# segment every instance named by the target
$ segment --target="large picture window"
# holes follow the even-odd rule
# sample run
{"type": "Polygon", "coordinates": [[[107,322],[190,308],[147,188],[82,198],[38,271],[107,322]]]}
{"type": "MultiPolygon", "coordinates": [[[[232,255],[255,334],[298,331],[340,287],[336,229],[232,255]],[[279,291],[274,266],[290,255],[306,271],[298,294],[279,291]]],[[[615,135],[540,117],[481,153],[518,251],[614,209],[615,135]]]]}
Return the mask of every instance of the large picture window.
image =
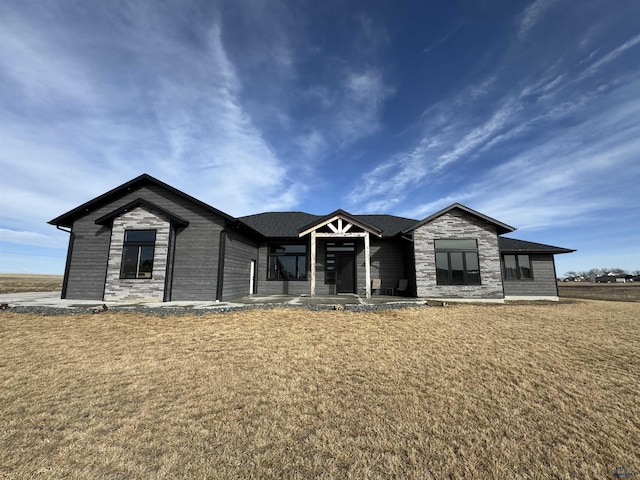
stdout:
{"type": "Polygon", "coordinates": [[[268,259],[267,280],[306,280],[307,276],[307,248],[306,244],[269,244],[268,259]]]}
{"type": "Polygon", "coordinates": [[[156,234],[156,230],[126,230],[125,233],[120,278],[127,279],[150,279],[152,276],[156,234]]]}
{"type": "Polygon", "coordinates": [[[479,261],[477,243],[475,239],[444,239],[435,241],[436,273],[437,285],[480,285],[480,276],[479,261]]]}
{"type": "Polygon", "coordinates": [[[503,255],[504,269],[504,275],[506,280],[529,280],[533,279],[531,264],[529,255],[503,255]]]}

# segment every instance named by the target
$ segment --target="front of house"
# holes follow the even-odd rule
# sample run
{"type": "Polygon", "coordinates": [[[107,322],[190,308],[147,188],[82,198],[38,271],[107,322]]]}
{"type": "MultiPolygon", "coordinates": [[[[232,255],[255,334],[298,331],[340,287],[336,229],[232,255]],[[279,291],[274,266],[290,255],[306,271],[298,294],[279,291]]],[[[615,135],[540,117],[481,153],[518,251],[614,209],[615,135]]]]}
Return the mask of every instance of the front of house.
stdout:
{"type": "Polygon", "coordinates": [[[454,204],[420,221],[391,215],[354,215],[341,209],[324,216],[300,212],[271,212],[235,218],[144,173],[136,178],[48,222],[70,234],[62,298],[113,301],[139,299],[162,301],[193,300],[227,300],[252,294],[318,295],[352,293],[368,297],[373,293],[399,294],[429,298],[500,302],[506,299],[558,299],[553,255],[567,253],[573,250],[502,237],[516,229],[459,204],[454,204]]]}

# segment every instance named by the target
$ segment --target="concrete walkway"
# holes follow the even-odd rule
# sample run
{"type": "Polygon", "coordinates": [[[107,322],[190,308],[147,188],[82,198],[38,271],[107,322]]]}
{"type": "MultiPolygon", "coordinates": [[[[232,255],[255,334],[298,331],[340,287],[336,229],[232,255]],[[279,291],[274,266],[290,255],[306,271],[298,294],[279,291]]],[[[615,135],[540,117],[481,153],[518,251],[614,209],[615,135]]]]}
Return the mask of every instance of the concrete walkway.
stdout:
{"type": "Polygon", "coordinates": [[[60,299],[60,292],[35,292],[0,294],[0,303],[14,305],[18,307],[43,307],[73,309],[91,309],[105,304],[110,308],[116,307],[120,309],[146,307],[151,308],[167,308],[220,309],[234,307],[283,304],[281,305],[369,305],[392,304],[413,304],[420,305],[425,304],[424,300],[414,298],[376,295],[368,299],[352,294],[321,296],[267,295],[251,295],[223,302],[211,301],[186,301],[154,302],[142,301],[106,302],[91,300],[72,300],[60,299]]]}

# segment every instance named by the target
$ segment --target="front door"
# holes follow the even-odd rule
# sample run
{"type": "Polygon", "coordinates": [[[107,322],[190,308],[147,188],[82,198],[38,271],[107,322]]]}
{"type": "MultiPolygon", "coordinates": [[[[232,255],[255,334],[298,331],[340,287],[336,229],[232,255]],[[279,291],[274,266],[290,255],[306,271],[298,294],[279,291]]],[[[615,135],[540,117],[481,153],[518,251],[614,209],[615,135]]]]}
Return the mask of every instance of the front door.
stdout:
{"type": "Polygon", "coordinates": [[[336,254],[336,293],[355,293],[355,255],[350,253],[346,254],[336,254]]]}

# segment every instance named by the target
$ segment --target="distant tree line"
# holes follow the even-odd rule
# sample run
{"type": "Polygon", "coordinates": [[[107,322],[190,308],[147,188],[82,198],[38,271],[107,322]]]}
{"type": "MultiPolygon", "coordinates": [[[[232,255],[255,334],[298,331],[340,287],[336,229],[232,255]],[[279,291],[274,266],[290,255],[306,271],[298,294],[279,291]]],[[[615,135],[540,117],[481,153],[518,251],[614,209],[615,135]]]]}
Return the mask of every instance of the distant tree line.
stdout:
{"type": "Polygon", "coordinates": [[[593,268],[586,271],[570,271],[566,272],[563,281],[589,281],[593,282],[608,278],[618,278],[637,281],[637,278],[640,277],[640,270],[629,271],[621,268],[593,268]]]}

